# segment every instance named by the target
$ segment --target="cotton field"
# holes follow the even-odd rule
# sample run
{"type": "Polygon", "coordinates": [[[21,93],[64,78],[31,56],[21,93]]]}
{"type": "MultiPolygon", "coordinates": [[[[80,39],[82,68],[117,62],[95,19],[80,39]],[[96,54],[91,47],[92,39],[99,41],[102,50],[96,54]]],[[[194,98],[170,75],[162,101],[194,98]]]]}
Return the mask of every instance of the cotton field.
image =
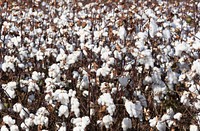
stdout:
{"type": "Polygon", "coordinates": [[[178,1],[148,0],[140,0],[92,1],[88,2],[72,0],[33,0],[29,1],[21,0],[0,0],[0,37],[0,131],[104,131],[127,131],[152,130],[165,131],[182,130],[199,131],[200,123],[200,11],[200,2],[193,0],[178,1]]]}

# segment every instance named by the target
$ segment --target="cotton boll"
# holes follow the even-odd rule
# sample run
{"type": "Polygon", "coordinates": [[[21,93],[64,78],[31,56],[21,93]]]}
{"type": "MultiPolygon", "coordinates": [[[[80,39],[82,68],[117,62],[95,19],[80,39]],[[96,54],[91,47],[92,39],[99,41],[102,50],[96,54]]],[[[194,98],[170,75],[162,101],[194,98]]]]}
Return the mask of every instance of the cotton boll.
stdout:
{"type": "Polygon", "coordinates": [[[18,113],[22,110],[23,106],[22,107],[21,103],[17,103],[13,105],[13,111],[14,111],[18,113]]]}
{"type": "Polygon", "coordinates": [[[48,110],[44,107],[41,107],[37,110],[36,115],[49,115],[49,114],[48,110]]]}
{"type": "Polygon", "coordinates": [[[122,58],[121,52],[120,52],[116,50],[114,52],[114,58],[121,60],[122,58]]]}
{"type": "Polygon", "coordinates": [[[39,72],[34,71],[33,73],[32,71],[32,79],[36,81],[40,80],[42,78],[42,74],[39,72]]]}
{"type": "Polygon", "coordinates": [[[126,30],[124,26],[122,26],[120,27],[118,32],[120,32],[118,34],[121,40],[124,41],[127,34],[126,30]]]}
{"type": "Polygon", "coordinates": [[[67,55],[66,55],[64,50],[61,48],[60,49],[60,55],[59,53],[56,59],[57,62],[65,60],[67,57],[67,55]]]}
{"type": "Polygon", "coordinates": [[[177,113],[174,115],[174,119],[176,119],[180,121],[182,116],[182,113],[178,113],[180,112],[177,113]]]}
{"type": "Polygon", "coordinates": [[[10,127],[10,131],[19,131],[19,129],[17,125],[13,125],[10,127]]]}
{"type": "Polygon", "coordinates": [[[7,94],[8,94],[10,98],[15,98],[16,96],[15,92],[16,91],[12,90],[6,89],[8,90],[5,90],[7,94]]]}
{"type": "Polygon", "coordinates": [[[161,121],[158,121],[156,127],[158,130],[159,131],[165,131],[166,129],[166,123],[161,121]]]}
{"type": "Polygon", "coordinates": [[[71,103],[70,101],[71,105],[71,112],[74,112],[76,117],[79,117],[80,113],[80,109],[79,108],[80,104],[77,98],[73,97],[71,99],[71,103]]]}
{"type": "Polygon", "coordinates": [[[32,92],[31,91],[35,92],[36,90],[39,91],[40,89],[36,82],[35,82],[30,79],[29,81],[28,88],[28,92],[32,92]]]}
{"type": "Polygon", "coordinates": [[[143,79],[143,84],[146,85],[152,83],[152,78],[150,76],[146,76],[144,80],[143,79]]]}
{"type": "Polygon", "coordinates": [[[15,120],[13,119],[8,115],[7,115],[3,117],[3,122],[9,125],[10,126],[14,125],[15,124],[15,120]]]}
{"type": "Polygon", "coordinates": [[[191,70],[195,72],[199,75],[200,75],[200,59],[198,59],[194,61],[192,65],[191,70]]]}
{"type": "Polygon", "coordinates": [[[61,127],[60,127],[58,131],[66,131],[66,124],[67,123],[63,122],[61,127]]]}
{"type": "Polygon", "coordinates": [[[151,127],[155,127],[157,123],[158,119],[159,118],[155,117],[154,118],[149,120],[150,125],[151,127]]]}
{"type": "MultiPolygon", "coordinates": [[[[196,32],[195,39],[195,40],[192,46],[193,48],[197,50],[200,49],[200,45],[199,42],[200,44],[200,39],[197,38],[200,38],[200,32],[198,32],[197,34],[196,32]]],[[[200,4],[199,3],[199,5],[200,5],[200,4]]]]}
{"type": "Polygon", "coordinates": [[[180,102],[184,104],[182,105],[190,105],[189,96],[190,93],[186,91],[184,91],[182,96],[181,97],[180,102]]]}
{"type": "Polygon", "coordinates": [[[33,126],[34,122],[32,118],[26,118],[24,121],[24,123],[27,125],[25,126],[31,127],[29,126],[33,126]]]}
{"type": "Polygon", "coordinates": [[[197,100],[197,102],[194,102],[194,105],[197,110],[200,109],[200,100],[197,100]]]}
{"type": "Polygon", "coordinates": [[[81,90],[85,88],[86,90],[89,86],[89,79],[87,75],[84,75],[81,81],[80,87],[80,91],[81,90]]]}
{"type": "Polygon", "coordinates": [[[127,131],[125,130],[132,128],[132,122],[130,118],[125,118],[123,119],[121,124],[122,124],[123,131],[127,131]]]}
{"type": "Polygon", "coordinates": [[[4,125],[2,125],[0,129],[0,131],[9,131],[9,129],[4,125]]]}
{"type": "Polygon", "coordinates": [[[77,71],[73,71],[72,73],[73,75],[74,80],[75,79],[79,77],[79,73],[77,71]]]}
{"type": "Polygon", "coordinates": [[[143,109],[141,105],[140,101],[136,101],[136,103],[132,103],[132,101],[126,100],[125,101],[125,106],[126,110],[131,118],[132,117],[135,116],[133,117],[138,118],[142,121],[143,109]]]}
{"type": "Polygon", "coordinates": [[[88,116],[84,116],[83,118],[82,116],[82,128],[85,129],[87,125],[91,124],[90,123],[90,118],[88,116]]]}
{"type": "Polygon", "coordinates": [[[102,120],[103,122],[103,123],[107,129],[110,127],[113,122],[113,118],[109,115],[105,115],[107,116],[104,116],[102,120]]]}
{"type": "Polygon", "coordinates": [[[170,115],[166,114],[164,114],[161,118],[162,123],[163,122],[171,119],[170,115]]]}
{"type": "Polygon", "coordinates": [[[20,112],[19,114],[20,118],[22,118],[23,119],[28,117],[29,116],[29,112],[27,108],[23,108],[20,112]]]}
{"type": "Polygon", "coordinates": [[[50,66],[48,73],[49,76],[53,78],[60,79],[60,71],[61,73],[60,68],[57,64],[54,64],[50,66]]]}
{"type": "Polygon", "coordinates": [[[114,111],[115,113],[116,107],[113,103],[111,106],[110,104],[107,108],[108,113],[112,116],[113,116],[114,111]]]}
{"type": "Polygon", "coordinates": [[[59,107],[59,111],[58,116],[62,116],[63,115],[67,118],[69,114],[68,107],[67,105],[62,105],[59,107]]]}
{"type": "Polygon", "coordinates": [[[100,76],[101,75],[105,77],[106,76],[110,73],[111,69],[106,65],[102,66],[104,67],[98,69],[96,72],[96,76],[100,76]]]}
{"type": "Polygon", "coordinates": [[[99,97],[98,102],[98,104],[101,105],[106,105],[107,106],[107,110],[111,116],[112,116],[115,111],[116,107],[114,104],[113,100],[110,94],[111,93],[104,93],[99,97]]]}
{"type": "Polygon", "coordinates": [[[158,25],[157,25],[155,20],[152,18],[150,19],[149,32],[150,36],[153,38],[157,32],[158,28],[158,25]]]}
{"type": "Polygon", "coordinates": [[[44,53],[40,50],[36,52],[36,60],[39,61],[44,59],[44,53]]]}
{"type": "Polygon", "coordinates": [[[184,51],[188,53],[190,50],[190,45],[184,42],[180,43],[180,42],[176,44],[175,47],[175,55],[177,56],[181,56],[182,52],[184,51]]]}
{"type": "Polygon", "coordinates": [[[118,78],[119,81],[122,87],[126,87],[129,81],[129,77],[121,76],[123,77],[118,78]]]}
{"type": "Polygon", "coordinates": [[[171,34],[169,29],[167,28],[163,30],[163,36],[166,41],[169,42],[170,38],[171,38],[171,34]]]}
{"type": "Polygon", "coordinates": [[[4,110],[4,106],[2,102],[1,101],[0,99],[0,112],[3,108],[4,110]]]}
{"type": "Polygon", "coordinates": [[[13,90],[17,88],[17,83],[15,82],[9,82],[6,87],[8,88],[6,89],[13,90]]]}
{"type": "Polygon", "coordinates": [[[190,131],[199,131],[198,126],[194,125],[190,125],[190,131]]]}

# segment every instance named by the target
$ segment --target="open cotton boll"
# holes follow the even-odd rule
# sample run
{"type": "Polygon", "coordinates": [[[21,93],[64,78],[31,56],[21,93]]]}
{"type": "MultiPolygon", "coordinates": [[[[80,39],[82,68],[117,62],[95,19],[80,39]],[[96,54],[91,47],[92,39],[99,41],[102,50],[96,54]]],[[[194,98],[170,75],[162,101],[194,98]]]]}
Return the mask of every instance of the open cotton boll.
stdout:
{"type": "Polygon", "coordinates": [[[69,102],[69,96],[66,90],[58,89],[53,93],[53,99],[59,101],[57,102],[61,102],[61,104],[67,105],[69,102]]]}
{"type": "Polygon", "coordinates": [[[0,99],[0,112],[3,108],[4,110],[4,105],[1,101],[0,99]]]}
{"type": "Polygon", "coordinates": [[[107,116],[104,116],[102,120],[103,122],[103,123],[107,129],[110,127],[113,122],[113,118],[109,115],[105,115],[107,116]]]}
{"type": "Polygon", "coordinates": [[[181,56],[181,55],[183,51],[187,53],[190,51],[190,45],[184,42],[180,43],[182,42],[174,42],[176,43],[175,48],[175,55],[177,56],[181,56]]]}
{"type": "Polygon", "coordinates": [[[199,131],[198,126],[194,125],[190,125],[190,131],[199,131]]]}
{"type": "Polygon", "coordinates": [[[13,81],[8,83],[7,84],[6,89],[8,89],[13,90],[17,88],[17,83],[13,81]]]}
{"type": "Polygon", "coordinates": [[[161,117],[161,121],[163,121],[163,122],[171,119],[171,116],[167,114],[165,114],[161,117]]]}
{"type": "Polygon", "coordinates": [[[124,41],[126,37],[127,33],[125,28],[126,27],[123,26],[119,27],[119,29],[118,34],[120,38],[120,39],[124,41]]]}
{"type": "Polygon", "coordinates": [[[22,107],[21,103],[17,103],[13,105],[13,111],[18,113],[22,110],[23,106],[22,107]]]}
{"type": "Polygon", "coordinates": [[[136,118],[140,118],[138,119],[142,120],[143,113],[143,109],[141,105],[141,102],[140,101],[136,101],[136,103],[131,102],[133,101],[125,100],[125,106],[126,110],[131,118],[132,117],[134,116],[136,118]]]}
{"type": "Polygon", "coordinates": [[[180,121],[182,116],[182,115],[183,114],[179,112],[177,113],[173,116],[175,120],[176,119],[180,121]]]}
{"type": "Polygon", "coordinates": [[[43,76],[44,78],[44,74],[43,74],[39,72],[34,71],[33,73],[32,71],[32,79],[36,81],[40,80],[43,76]]]}
{"type": "Polygon", "coordinates": [[[20,118],[25,119],[23,118],[27,118],[29,115],[29,110],[28,109],[23,107],[19,114],[20,118]]]}
{"type": "Polygon", "coordinates": [[[123,118],[121,125],[122,125],[123,131],[127,131],[128,129],[132,128],[132,123],[131,119],[127,117],[128,118],[123,118]]]}
{"type": "Polygon", "coordinates": [[[200,108],[200,100],[197,100],[197,102],[194,102],[194,105],[197,110],[199,110],[200,108]]]}
{"type": "Polygon", "coordinates": [[[171,37],[171,34],[169,29],[167,28],[163,30],[163,37],[168,43],[171,37]]]}
{"type": "MultiPolygon", "coordinates": [[[[198,32],[197,34],[196,32],[195,39],[195,40],[192,46],[193,48],[197,50],[200,49],[200,32],[198,32]]],[[[200,5],[200,4],[199,3],[199,5],[200,5]]]]}
{"type": "Polygon", "coordinates": [[[10,127],[10,131],[19,131],[19,129],[17,125],[13,125],[10,127]]]}
{"type": "Polygon", "coordinates": [[[156,127],[158,130],[159,131],[166,131],[166,123],[162,121],[158,121],[156,127]]]}
{"type": "Polygon", "coordinates": [[[49,114],[48,110],[44,107],[41,107],[37,110],[36,115],[49,115],[49,114]]]}
{"type": "Polygon", "coordinates": [[[28,92],[32,92],[31,91],[35,92],[36,90],[39,91],[40,89],[38,85],[36,84],[38,83],[36,83],[30,79],[29,81],[28,88],[28,92]]]}
{"type": "Polygon", "coordinates": [[[152,38],[154,37],[157,32],[158,28],[158,25],[157,25],[155,20],[152,18],[150,19],[149,28],[149,33],[152,38]]]}
{"type": "Polygon", "coordinates": [[[74,51],[73,53],[68,55],[67,60],[67,64],[69,65],[73,64],[78,61],[81,57],[82,55],[81,51],[74,51]]]}
{"type": "Polygon", "coordinates": [[[66,131],[66,124],[67,123],[63,122],[61,127],[60,127],[58,131],[66,131]]]}
{"type": "Polygon", "coordinates": [[[119,78],[118,79],[122,87],[126,87],[128,83],[130,78],[126,76],[123,76],[119,78]]]}
{"type": "Polygon", "coordinates": [[[64,50],[61,48],[60,49],[60,54],[58,54],[58,57],[57,55],[56,60],[57,62],[65,60],[67,57],[67,55],[66,55],[64,50]]]}
{"type": "Polygon", "coordinates": [[[26,118],[24,121],[24,123],[27,125],[25,126],[31,127],[29,126],[33,126],[34,122],[32,118],[26,118]]]}
{"type": "Polygon", "coordinates": [[[110,115],[112,116],[115,111],[116,107],[114,104],[113,100],[110,94],[111,93],[104,93],[99,97],[98,102],[98,104],[101,105],[106,105],[107,106],[107,110],[110,115]]]}
{"type": "Polygon", "coordinates": [[[34,124],[37,125],[42,125],[43,127],[43,125],[47,127],[48,127],[48,123],[49,121],[48,117],[47,117],[43,115],[36,115],[34,119],[34,124]]]}
{"type": "Polygon", "coordinates": [[[7,115],[3,117],[3,122],[9,125],[10,126],[14,125],[15,124],[15,120],[13,119],[11,119],[13,118],[8,115],[7,115]]]}
{"type": "Polygon", "coordinates": [[[87,89],[89,86],[89,79],[87,75],[84,75],[81,81],[80,86],[80,90],[85,89],[83,88],[87,89]]]}
{"type": "Polygon", "coordinates": [[[80,104],[77,98],[76,97],[72,97],[71,100],[70,104],[71,102],[71,110],[70,111],[75,113],[75,116],[78,117],[80,116],[80,109],[79,108],[80,104]]]}
{"type": "Polygon", "coordinates": [[[188,105],[189,107],[190,103],[189,97],[190,93],[186,91],[184,91],[182,96],[181,97],[180,102],[184,104],[182,105],[188,105]]]}
{"type": "Polygon", "coordinates": [[[4,125],[2,125],[0,129],[0,131],[9,131],[9,129],[4,125]]]}
{"type": "Polygon", "coordinates": [[[151,127],[155,127],[157,123],[158,119],[159,118],[155,117],[154,118],[149,120],[150,125],[151,127]]]}
{"type": "Polygon", "coordinates": [[[106,76],[110,73],[111,69],[107,66],[109,65],[103,65],[101,68],[97,69],[96,74],[96,76],[100,76],[101,75],[105,77],[106,76]]]}
{"type": "Polygon", "coordinates": [[[8,94],[10,98],[15,98],[16,96],[15,91],[13,90],[8,89],[6,90],[5,90],[7,94],[8,94]]]}
{"type": "Polygon", "coordinates": [[[39,61],[44,59],[44,53],[40,50],[36,52],[36,60],[39,61]]]}
{"type": "Polygon", "coordinates": [[[90,118],[88,116],[84,116],[83,118],[82,116],[82,128],[84,128],[85,129],[88,124],[89,126],[90,122],[90,118]]]}
{"type": "Polygon", "coordinates": [[[198,74],[199,76],[200,74],[200,59],[198,59],[194,61],[192,65],[191,70],[198,74]]]}
{"type": "Polygon", "coordinates": [[[63,115],[67,118],[69,115],[68,106],[66,105],[61,105],[59,108],[58,116],[62,116],[63,115]]]}

